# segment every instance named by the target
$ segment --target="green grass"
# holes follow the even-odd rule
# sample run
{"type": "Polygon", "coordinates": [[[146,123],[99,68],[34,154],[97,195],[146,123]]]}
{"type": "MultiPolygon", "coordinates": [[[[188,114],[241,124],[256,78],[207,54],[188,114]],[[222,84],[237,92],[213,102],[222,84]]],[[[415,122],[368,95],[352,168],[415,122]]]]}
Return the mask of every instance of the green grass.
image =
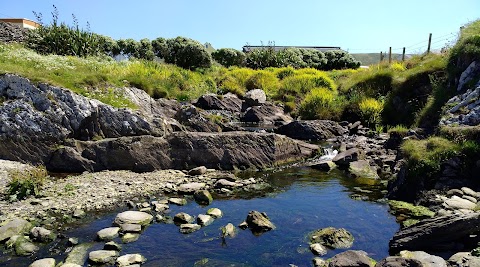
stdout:
{"type": "Polygon", "coordinates": [[[41,186],[45,183],[48,176],[47,169],[43,166],[38,166],[34,167],[31,167],[25,170],[13,170],[8,172],[9,179],[7,186],[8,189],[7,194],[11,201],[24,199],[29,196],[35,196],[39,195],[40,190],[41,186]]]}

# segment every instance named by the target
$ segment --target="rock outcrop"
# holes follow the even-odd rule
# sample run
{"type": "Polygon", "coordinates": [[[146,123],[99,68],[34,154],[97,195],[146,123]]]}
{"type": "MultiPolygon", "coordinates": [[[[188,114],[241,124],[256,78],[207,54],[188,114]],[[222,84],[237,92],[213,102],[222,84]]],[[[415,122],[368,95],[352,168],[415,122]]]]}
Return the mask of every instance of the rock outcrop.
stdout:
{"type": "Polygon", "coordinates": [[[336,136],[341,136],[348,133],[348,129],[341,126],[336,122],[327,120],[311,120],[309,121],[294,121],[277,129],[275,132],[281,134],[285,135],[292,138],[301,140],[322,141],[332,138],[336,136]]]}
{"type": "Polygon", "coordinates": [[[24,29],[16,25],[9,23],[1,21],[0,22],[0,43],[9,43],[16,42],[21,43],[25,41],[29,30],[28,29],[24,29]]]}
{"type": "Polygon", "coordinates": [[[442,126],[449,126],[453,125],[458,126],[475,126],[480,124],[480,86],[479,86],[472,90],[468,90],[463,94],[458,95],[452,98],[446,103],[447,107],[450,107],[441,119],[439,124],[442,126]]]}

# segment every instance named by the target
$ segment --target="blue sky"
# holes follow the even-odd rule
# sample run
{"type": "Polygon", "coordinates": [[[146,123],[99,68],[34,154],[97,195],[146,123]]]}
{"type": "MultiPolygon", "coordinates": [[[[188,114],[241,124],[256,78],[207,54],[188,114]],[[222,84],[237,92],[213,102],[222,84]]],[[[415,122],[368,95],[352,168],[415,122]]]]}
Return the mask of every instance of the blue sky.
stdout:
{"type": "Polygon", "coordinates": [[[245,44],[256,45],[273,41],[278,45],[333,46],[338,46],[353,53],[386,51],[391,46],[395,52],[401,52],[402,47],[407,47],[407,53],[426,49],[429,32],[433,34],[433,48],[440,48],[447,42],[455,39],[459,27],[469,22],[480,18],[480,0],[409,0],[397,1],[375,0],[297,0],[293,1],[281,0],[274,1],[266,0],[201,0],[138,0],[134,1],[108,0],[0,0],[0,17],[18,17],[34,19],[32,11],[43,13],[44,21],[48,23],[51,19],[52,5],[56,5],[60,14],[60,20],[71,24],[73,12],[78,19],[80,26],[85,27],[88,20],[92,31],[116,38],[131,38],[135,39],[184,36],[195,39],[203,43],[209,42],[216,48],[229,47],[239,49],[245,44]]]}

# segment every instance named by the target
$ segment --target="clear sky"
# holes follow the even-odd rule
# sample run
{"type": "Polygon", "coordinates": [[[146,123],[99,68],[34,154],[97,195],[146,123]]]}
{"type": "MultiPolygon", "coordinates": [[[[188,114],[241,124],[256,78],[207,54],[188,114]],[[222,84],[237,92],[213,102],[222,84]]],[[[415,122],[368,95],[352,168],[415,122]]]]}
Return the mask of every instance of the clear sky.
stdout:
{"type": "Polygon", "coordinates": [[[93,32],[110,36],[115,39],[128,38],[139,40],[143,38],[154,39],[158,37],[172,38],[178,36],[183,36],[198,40],[203,43],[209,42],[216,48],[229,47],[239,49],[245,44],[256,45],[273,41],[277,45],[338,46],[352,53],[387,51],[390,46],[397,52],[401,52],[401,47],[407,47],[407,53],[426,49],[429,32],[433,34],[432,48],[440,48],[447,42],[455,39],[461,25],[480,18],[480,0],[407,0],[399,1],[377,0],[279,0],[275,1],[265,0],[139,0],[132,1],[111,0],[0,0],[0,17],[14,17],[34,19],[32,11],[42,12],[45,24],[51,20],[52,5],[56,5],[60,14],[60,20],[71,24],[73,13],[77,18],[81,27],[86,27],[87,20],[93,32]]]}

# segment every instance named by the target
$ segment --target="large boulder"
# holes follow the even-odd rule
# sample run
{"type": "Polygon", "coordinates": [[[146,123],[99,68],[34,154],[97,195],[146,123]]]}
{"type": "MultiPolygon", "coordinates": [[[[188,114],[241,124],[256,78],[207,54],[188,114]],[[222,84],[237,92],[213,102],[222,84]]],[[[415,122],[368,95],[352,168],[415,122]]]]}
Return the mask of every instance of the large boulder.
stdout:
{"type": "Polygon", "coordinates": [[[145,212],[137,211],[127,211],[117,214],[117,215],[114,221],[115,226],[116,225],[129,224],[138,224],[144,226],[145,226],[151,223],[153,219],[152,215],[145,212]]]}
{"type": "Polygon", "coordinates": [[[390,252],[395,253],[405,250],[419,251],[424,250],[447,250],[456,247],[456,242],[461,242],[472,234],[477,233],[480,229],[480,213],[471,213],[469,214],[458,214],[431,218],[422,220],[418,223],[400,230],[393,237],[389,242],[390,252]]]}
{"type": "Polygon", "coordinates": [[[258,106],[266,103],[266,95],[264,91],[260,89],[252,89],[254,90],[247,91],[244,97],[244,100],[247,106],[258,106]]]}
{"type": "Polygon", "coordinates": [[[369,257],[368,258],[368,254],[364,251],[349,250],[344,252],[343,252],[336,255],[332,258],[331,258],[328,266],[331,267],[373,267],[375,261],[369,257]]]}
{"type": "Polygon", "coordinates": [[[276,133],[282,134],[292,138],[301,140],[322,141],[332,138],[336,136],[340,136],[348,134],[348,129],[344,128],[336,122],[327,120],[311,120],[307,121],[294,121],[275,130],[276,133]]]}
{"type": "Polygon", "coordinates": [[[242,108],[242,100],[232,94],[228,94],[224,96],[218,96],[214,94],[207,94],[202,96],[193,104],[196,106],[205,110],[224,110],[232,112],[240,112],[242,108]]]}
{"type": "Polygon", "coordinates": [[[33,227],[33,225],[27,221],[23,219],[19,218],[14,218],[14,219],[10,221],[6,224],[1,227],[0,228],[0,242],[3,242],[12,237],[12,236],[24,234],[29,232],[33,227]]]}
{"type": "Polygon", "coordinates": [[[351,162],[355,162],[356,161],[365,159],[365,157],[364,152],[357,148],[352,148],[345,151],[339,153],[331,160],[340,167],[344,168],[348,168],[349,167],[351,162]]]}
{"type": "Polygon", "coordinates": [[[186,127],[188,131],[201,132],[221,132],[221,127],[209,118],[209,115],[203,111],[199,110],[195,106],[191,105],[182,106],[180,110],[178,110],[174,117],[176,120],[186,127]]]}
{"type": "Polygon", "coordinates": [[[276,228],[275,226],[270,220],[266,214],[265,212],[261,213],[257,211],[250,211],[248,215],[247,214],[246,222],[248,226],[252,231],[254,234],[258,233],[258,234],[272,230],[276,228]]]}
{"type": "Polygon", "coordinates": [[[424,265],[419,261],[415,259],[405,258],[398,256],[390,256],[376,263],[375,267],[424,267],[424,265]]]}
{"type": "Polygon", "coordinates": [[[89,252],[89,261],[94,264],[102,264],[113,263],[118,256],[119,256],[119,252],[118,251],[108,250],[98,250],[94,251],[89,252]]]}
{"type": "Polygon", "coordinates": [[[373,168],[367,160],[357,160],[359,161],[354,161],[349,163],[349,167],[348,170],[351,175],[355,177],[361,178],[376,179],[380,179],[380,178],[375,168],[373,168]]]}
{"type": "Polygon", "coordinates": [[[352,234],[345,229],[341,228],[328,227],[326,228],[319,229],[309,234],[311,243],[318,243],[330,248],[336,249],[339,248],[345,248],[343,249],[350,248],[353,244],[354,238],[352,234]]]}
{"type": "Polygon", "coordinates": [[[172,127],[160,115],[154,116],[145,116],[143,112],[122,108],[115,108],[96,100],[79,95],[69,90],[44,84],[35,85],[27,79],[14,75],[6,74],[0,76],[0,95],[4,100],[0,106],[0,119],[3,123],[0,132],[0,158],[44,164],[49,160],[51,151],[61,146],[67,138],[73,138],[81,140],[89,140],[101,138],[113,138],[123,136],[151,135],[156,136],[163,136],[172,131],[172,127]]]}
{"type": "Polygon", "coordinates": [[[421,262],[424,267],[447,267],[447,264],[445,260],[439,256],[431,255],[423,251],[400,251],[400,256],[407,259],[414,259],[420,262],[421,262]]]}
{"type": "Polygon", "coordinates": [[[272,104],[266,104],[259,106],[255,106],[248,108],[240,119],[242,122],[253,123],[259,123],[279,125],[284,125],[291,122],[293,120],[290,116],[285,114],[282,108],[276,106],[272,104]]]}

